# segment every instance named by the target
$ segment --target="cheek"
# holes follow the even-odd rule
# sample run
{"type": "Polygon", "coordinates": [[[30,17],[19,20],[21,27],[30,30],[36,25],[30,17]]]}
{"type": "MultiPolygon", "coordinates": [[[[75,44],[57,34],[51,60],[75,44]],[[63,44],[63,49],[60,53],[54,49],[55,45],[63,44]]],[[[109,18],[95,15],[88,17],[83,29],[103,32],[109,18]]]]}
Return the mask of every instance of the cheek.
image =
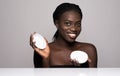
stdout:
{"type": "Polygon", "coordinates": [[[81,33],[81,29],[80,27],[77,31],[77,35],[79,35],[81,33]]]}
{"type": "Polygon", "coordinates": [[[60,25],[58,29],[62,32],[66,32],[68,29],[69,28],[64,26],[66,25],[61,25],[61,27],[60,25]]]}
{"type": "Polygon", "coordinates": [[[80,33],[81,32],[81,28],[77,31],[80,33]]]}
{"type": "Polygon", "coordinates": [[[64,27],[62,27],[62,26],[58,28],[59,32],[62,36],[62,37],[66,37],[67,31],[68,33],[68,28],[64,27]]]}

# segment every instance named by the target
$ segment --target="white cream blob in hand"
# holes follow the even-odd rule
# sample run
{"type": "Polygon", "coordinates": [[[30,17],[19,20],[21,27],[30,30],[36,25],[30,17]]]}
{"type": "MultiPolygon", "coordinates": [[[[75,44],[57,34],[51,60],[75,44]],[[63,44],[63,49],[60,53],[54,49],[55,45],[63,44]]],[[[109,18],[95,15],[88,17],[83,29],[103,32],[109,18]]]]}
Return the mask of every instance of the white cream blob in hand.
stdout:
{"type": "Polygon", "coordinates": [[[73,51],[70,55],[70,57],[71,59],[76,61],[80,63],[80,64],[84,63],[88,60],[88,56],[86,52],[82,51],[73,51]]]}
{"type": "Polygon", "coordinates": [[[39,33],[35,33],[33,36],[33,42],[35,42],[35,46],[40,49],[44,49],[46,46],[46,42],[43,36],[42,37],[39,33]]]}

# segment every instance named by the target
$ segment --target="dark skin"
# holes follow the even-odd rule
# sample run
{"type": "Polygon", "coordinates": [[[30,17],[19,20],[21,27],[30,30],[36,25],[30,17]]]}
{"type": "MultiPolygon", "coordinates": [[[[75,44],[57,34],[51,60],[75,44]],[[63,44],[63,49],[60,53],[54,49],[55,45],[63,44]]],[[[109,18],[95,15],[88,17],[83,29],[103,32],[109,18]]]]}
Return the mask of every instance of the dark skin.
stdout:
{"type": "MultiPolygon", "coordinates": [[[[60,66],[65,66],[82,67],[83,65],[84,64],[79,64],[79,63],[70,59],[70,56],[71,52],[78,50],[79,50],[83,51],[87,53],[89,58],[87,62],[85,63],[84,63],[86,67],[97,67],[97,54],[95,46],[89,43],[87,43],[79,42],[75,41],[79,34],[80,34],[81,30],[81,21],[82,19],[79,13],[75,11],[66,11],[68,12],[64,12],[61,17],[57,21],[56,19],[55,24],[57,28],[59,33],[58,38],[51,43],[48,44],[46,48],[42,50],[43,49],[39,49],[34,46],[34,43],[32,43],[32,36],[31,34],[31,39],[30,41],[31,45],[35,51],[36,52],[43,58],[42,63],[43,61],[43,67],[60,66]]],[[[46,42],[47,44],[47,39],[46,42]]]]}

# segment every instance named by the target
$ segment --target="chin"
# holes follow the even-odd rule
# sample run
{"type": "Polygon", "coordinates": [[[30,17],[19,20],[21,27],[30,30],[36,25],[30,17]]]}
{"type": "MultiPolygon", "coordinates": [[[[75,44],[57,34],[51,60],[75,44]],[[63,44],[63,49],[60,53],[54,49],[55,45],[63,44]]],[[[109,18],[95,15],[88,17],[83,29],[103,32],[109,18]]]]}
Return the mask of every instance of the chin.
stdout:
{"type": "Polygon", "coordinates": [[[71,43],[75,42],[75,39],[68,39],[67,42],[71,43]]]}

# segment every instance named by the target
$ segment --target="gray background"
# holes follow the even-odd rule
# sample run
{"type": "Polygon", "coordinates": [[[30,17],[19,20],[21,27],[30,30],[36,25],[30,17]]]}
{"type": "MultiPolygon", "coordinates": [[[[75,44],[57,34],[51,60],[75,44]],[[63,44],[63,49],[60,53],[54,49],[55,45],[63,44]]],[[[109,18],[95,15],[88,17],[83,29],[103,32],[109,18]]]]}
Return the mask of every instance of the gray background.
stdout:
{"type": "Polygon", "coordinates": [[[37,32],[43,35],[50,43],[52,40],[52,35],[53,37],[55,30],[56,32],[56,27],[54,26],[52,18],[52,14],[56,7],[60,4],[64,2],[72,2],[78,4],[82,10],[83,14],[82,29],[81,35],[76,39],[79,41],[92,43],[97,47],[98,57],[98,67],[120,67],[120,47],[120,33],[120,7],[120,0],[42,0],[0,0],[0,68],[29,68],[33,67],[33,50],[30,46],[29,44],[29,40],[30,34],[36,31],[37,32]]]}

